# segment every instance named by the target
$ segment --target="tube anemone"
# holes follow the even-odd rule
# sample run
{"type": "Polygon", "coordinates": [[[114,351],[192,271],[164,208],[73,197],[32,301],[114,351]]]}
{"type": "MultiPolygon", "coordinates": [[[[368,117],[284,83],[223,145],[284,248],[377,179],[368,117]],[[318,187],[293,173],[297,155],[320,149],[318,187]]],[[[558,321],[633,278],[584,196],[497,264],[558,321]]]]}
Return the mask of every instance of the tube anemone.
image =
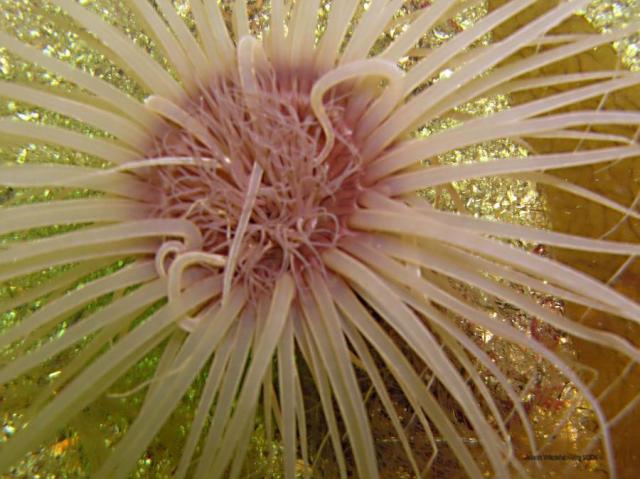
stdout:
{"type": "Polygon", "coordinates": [[[576,195],[609,209],[637,227],[638,211],[546,171],[637,161],[640,111],[575,107],[640,84],[640,74],[617,70],[541,76],[540,69],[632,34],[637,23],[605,34],[555,35],[551,31],[589,3],[585,0],[565,1],[543,12],[501,40],[478,46],[478,41],[531,8],[535,0],[511,0],[435,47],[424,48],[424,36],[457,15],[466,2],[442,0],[411,8],[396,1],[271,1],[269,7],[248,7],[246,2],[191,1],[189,14],[182,18],[169,0],[125,0],[145,37],[136,42],[91,8],[71,0],[52,0],[33,8],[60,29],[68,28],[108,65],[119,65],[117,85],[1,31],[0,45],[17,58],[47,70],[65,86],[42,88],[18,81],[0,81],[0,95],[43,112],[44,122],[26,118],[0,118],[0,132],[8,142],[28,142],[44,152],[45,162],[16,162],[0,166],[0,184],[14,192],[54,188],[60,195],[49,201],[4,206],[0,211],[0,234],[15,234],[0,252],[0,280],[12,286],[52,267],[58,274],[2,305],[8,311],[41,298],[36,308],[0,334],[0,346],[6,353],[0,376],[4,386],[61,357],[70,359],[32,403],[23,424],[0,449],[0,471],[7,472],[84,409],[113,390],[113,385],[151,354],[160,355],[154,372],[130,392],[144,391],[143,403],[124,435],[90,474],[96,478],[126,478],[187,394],[196,395],[172,477],[240,478],[258,415],[269,440],[281,443],[283,477],[320,475],[319,457],[331,446],[338,477],[388,478],[369,405],[372,396],[402,449],[410,477],[423,477],[443,455],[470,478],[536,476],[540,471],[524,457],[534,457],[555,442],[531,419],[531,385],[518,386],[509,365],[495,359],[472,331],[482,331],[538,361],[572,391],[572,406],[556,419],[566,423],[579,406],[597,426],[585,451],[598,452],[611,478],[617,473],[610,427],[635,405],[635,398],[612,413],[601,406],[605,392],[594,390],[579,363],[536,335],[540,328],[602,347],[634,367],[640,355],[633,338],[544,307],[537,298],[545,295],[570,306],[609,315],[618,325],[640,324],[640,305],[597,278],[517,244],[533,244],[622,258],[626,269],[640,252],[639,243],[600,239],[475,217],[468,211],[455,186],[468,179],[507,177],[530,181],[576,195]],[[446,152],[505,138],[524,145],[532,138],[562,138],[575,143],[571,150],[454,164],[441,161],[446,152]],[[567,87],[480,118],[461,114],[460,106],[490,94],[540,89],[553,84],[567,87]],[[532,327],[502,320],[480,304],[478,297],[516,309],[532,327]],[[317,398],[326,429],[325,441],[312,436],[309,398],[317,398]],[[415,132],[437,121],[452,121],[454,126],[425,136],[415,132]],[[619,125],[628,135],[610,132],[619,125]]]}

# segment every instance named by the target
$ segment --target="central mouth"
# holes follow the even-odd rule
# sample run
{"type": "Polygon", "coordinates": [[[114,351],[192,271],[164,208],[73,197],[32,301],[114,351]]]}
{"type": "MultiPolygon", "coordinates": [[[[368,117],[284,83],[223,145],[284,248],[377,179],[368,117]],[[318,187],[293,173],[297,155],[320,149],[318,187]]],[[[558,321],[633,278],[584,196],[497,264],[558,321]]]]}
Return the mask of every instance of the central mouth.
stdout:
{"type": "MultiPolygon", "coordinates": [[[[158,167],[151,169],[149,180],[161,191],[153,215],[159,218],[186,219],[198,227],[203,239],[200,251],[215,260],[206,262],[209,266],[224,267],[226,285],[243,283],[251,295],[269,291],[279,275],[289,271],[299,285],[304,284],[305,272],[311,269],[322,270],[321,252],[332,247],[347,233],[346,218],[355,208],[362,175],[360,150],[354,135],[355,120],[347,119],[351,97],[339,87],[315,91],[304,75],[278,75],[270,65],[257,69],[254,64],[250,81],[244,81],[240,70],[236,78],[219,78],[200,88],[179,106],[163,98],[151,97],[146,105],[169,120],[156,136],[146,156],[149,161],[157,160],[158,167]]],[[[161,263],[173,260],[177,251],[169,248],[174,257],[162,258],[161,263]]]]}

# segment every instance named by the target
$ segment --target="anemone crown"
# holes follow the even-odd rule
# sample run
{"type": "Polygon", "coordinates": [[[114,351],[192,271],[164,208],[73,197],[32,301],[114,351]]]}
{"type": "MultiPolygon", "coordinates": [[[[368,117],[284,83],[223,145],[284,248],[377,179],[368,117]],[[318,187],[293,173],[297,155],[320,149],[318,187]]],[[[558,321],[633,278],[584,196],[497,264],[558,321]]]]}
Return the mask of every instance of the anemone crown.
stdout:
{"type": "Polygon", "coordinates": [[[636,390],[615,410],[603,406],[640,360],[637,339],[626,333],[640,325],[640,304],[610,286],[640,255],[637,238],[618,242],[607,237],[629,225],[637,227],[639,193],[631,205],[552,175],[552,170],[638,162],[640,112],[609,107],[605,100],[618,91],[640,85],[640,74],[614,69],[545,75],[543,69],[636,32],[637,23],[604,34],[562,35],[551,31],[589,2],[576,0],[546,6],[505,38],[491,43],[481,40],[543,1],[510,0],[463,28],[450,28],[473,1],[311,0],[261,2],[192,0],[184,17],[170,0],[124,0],[132,15],[106,19],[100,3],[53,0],[45,5],[15,2],[14,34],[0,32],[0,47],[66,81],[65,87],[0,80],[0,94],[33,109],[0,119],[1,137],[31,145],[46,161],[18,161],[0,167],[0,182],[20,199],[33,187],[63,192],[49,201],[10,202],[0,210],[0,234],[16,234],[0,252],[0,280],[14,287],[48,269],[57,275],[3,302],[2,310],[30,310],[0,334],[0,386],[10,388],[33,373],[42,375],[43,386],[0,451],[0,472],[20,470],[20,461],[93,403],[136,396],[142,405],[115,444],[87,462],[90,476],[99,479],[126,478],[181,404],[190,403],[189,420],[172,445],[181,452],[166,474],[178,478],[241,478],[258,415],[268,444],[279,444],[278,466],[286,479],[316,476],[381,478],[390,443],[403,459],[401,468],[418,478],[454,462],[467,477],[536,477],[539,471],[521,459],[557,446],[555,432],[595,425],[576,449],[597,452],[612,478],[617,473],[611,430],[640,400],[636,390]],[[541,184],[596,204],[619,219],[600,239],[478,217],[466,203],[463,181],[507,178],[541,184]],[[42,28],[48,42],[70,30],[72,50],[99,56],[122,84],[70,63],[64,49],[42,52],[38,35],[21,35],[21,18],[45,14],[55,27],[42,28]],[[584,379],[588,366],[566,356],[562,345],[575,339],[600,346],[629,364],[604,389],[584,379]],[[619,258],[617,272],[605,283],[546,254],[512,243],[541,245],[619,258]],[[486,161],[450,162],[445,154],[501,138],[527,147],[529,152],[486,161]],[[478,118],[461,107],[490,94],[513,95],[523,91],[538,91],[534,98],[478,118]],[[558,424],[550,435],[534,415],[551,403],[558,424]],[[567,151],[536,152],[535,141],[568,141],[567,151]],[[584,319],[594,312],[611,318],[612,329],[584,319]],[[37,239],[28,234],[51,226],[69,228],[37,239]],[[70,162],[69,150],[104,164],[70,162]],[[129,19],[145,31],[134,39],[127,35],[129,19]],[[130,95],[129,81],[146,94],[144,103],[130,95]],[[154,362],[145,378],[134,375],[141,363],[154,362]],[[64,367],[52,375],[40,371],[64,359],[64,367]],[[496,343],[514,355],[496,354],[496,343]],[[431,42],[433,30],[446,39],[431,42]],[[427,124],[432,134],[417,134],[427,124]]]}

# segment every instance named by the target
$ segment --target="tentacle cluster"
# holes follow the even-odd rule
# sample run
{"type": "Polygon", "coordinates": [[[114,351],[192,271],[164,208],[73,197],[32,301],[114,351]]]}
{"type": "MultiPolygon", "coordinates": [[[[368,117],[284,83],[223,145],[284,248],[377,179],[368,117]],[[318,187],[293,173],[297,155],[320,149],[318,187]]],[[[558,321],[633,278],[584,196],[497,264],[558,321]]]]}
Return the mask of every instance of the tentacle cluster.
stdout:
{"type": "MultiPolygon", "coordinates": [[[[321,77],[312,89],[308,83],[285,81],[268,65],[255,73],[250,86],[241,72],[234,78],[218,78],[198,88],[183,105],[178,106],[164,99],[152,98],[147,101],[147,106],[163,115],[170,122],[155,139],[147,155],[152,160],[159,159],[150,177],[161,192],[155,213],[156,217],[186,219],[196,224],[203,236],[202,252],[216,257],[216,261],[203,261],[204,264],[222,266],[217,260],[227,258],[226,273],[255,292],[270,290],[276,278],[286,271],[292,272],[300,286],[303,282],[303,272],[312,267],[322,268],[320,256],[323,250],[335,246],[347,230],[344,218],[354,210],[362,174],[361,157],[354,136],[354,126],[344,118],[350,98],[335,87],[344,77],[321,77]],[[261,169],[259,182],[251,189],[252,170],[261,169]],[[182,162],[161,161],[170,158],[186,160],[182,162]],[[244,213],[246,224],[241,228],[244,213]]],[[[181,253],[172,248],[161,248],[158,263],[163,269],[166,253],[170,250],[174,258],[181,253]]],[[[352,68],[346,76],[355,76],[352,68]]]]}

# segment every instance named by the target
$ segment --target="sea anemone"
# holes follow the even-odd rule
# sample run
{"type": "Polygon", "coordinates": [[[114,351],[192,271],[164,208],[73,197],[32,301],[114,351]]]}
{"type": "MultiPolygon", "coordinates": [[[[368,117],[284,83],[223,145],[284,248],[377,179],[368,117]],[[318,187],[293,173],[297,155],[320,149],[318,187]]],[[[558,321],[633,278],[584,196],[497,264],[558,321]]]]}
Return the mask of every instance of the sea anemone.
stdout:
{"type": "Polygon", "coordinates": [[[69,360],[49,382],[0,451],[0,471],[8,471],[102,395],[116,396],[112,385],[152,353],[160,355],[154,374],[123,395],[145,392],[144,401],[125,434],[90,475],[96,478],[126,478],[188,392],[196,397],[173,477],[240,477],[258,416],[271,440],[280,443],[284,478],[316,474],[311,464],[330,447],[311,435],[309,403],[317,399],[339,477],[380,478],[381,449],[372,425],[368,399],[374,395],[406,457],[408,476],[423,477],[443,449],[469,478],[535,475],[535,465],[523,462],[523,451],[535,457],[552,440],[534,425],[526,398],[532,386],[516,386],[508,362],[498,360],[477,337],[480,330],[536,359],[572,389],[572,406],[557,420],[566,422],[579,406],[596,425],[587,451],[599,451],[610,476],[616,473],[611,427],[634,403],[608,414],[579,364],[517,322],[504,320],[479,303],[510,306],[532,324],[544,325],[564,338],[597,344],[632,368],[640,359],[633,337],[582,320],[591,311],[600,311],[617,324],[640,323],[640,305],[596,278],[535,249],[532,245],[612,255],[628,269],[640,251],[638,243],[587,237],[473,216],[461,198],[459,184],[473,178],[504,178],[533,182],[586,199],[636,226],[640,215],[628,206],[545,171],[638,161],[640,112],[606,108],[601,98],[640,83],[640,75],[619,69],[552,75],[540,74],[541,69],[632,34],[638,24],[601,34],[551,34],[588,1],[566,1],[546,9],[501,39],[482,40],[539,3],[534,0],[512,0],[426,48],[425,35],[451,23],[470,2],[375,0],[232,2],[191,0],[183,16],[169,0],[124,1],[144,40],[121,30],[91,1],[18,2],[13,8],[53,21],[50,31],[69,31],[115,73],[111,76],[84,68],[82,61],[36,47],[19,36],[0,32],[0,45],[17,58],[43,68],[56,80],[46,87],[19,81],[0,81],[0,95],[49,114],[0,119],[0,132],[8,142],[26,142],[44,154],[44,162],[18,161],[0,166],[0,184],[9,192],[55,190],[55,195],[0,209],[0,279],[12,287],[35,274],[51,273],[52,279],[5,300],[5,312],[27,303],[32,309],[0,335],[5,360],[0,370],[0,384],[10,384],[57,357],[69,360]],[[541,138],[563,138],[573,145],[569,151],[524,153],[489,161],[445,162],[445,153],[504,138],[524,148],[541,138]],[[460,107],[488,96],[526,91],[544,91],[536,98],[479,117],[464,113],[460,107]],[[542,306],[537,298],[546,295],[583,313],[575,318],[542,306]],[[570,109],[595,98],[594,108],[570,109]],[[423,132],[439,121],[449,127],[423,132]]]}

